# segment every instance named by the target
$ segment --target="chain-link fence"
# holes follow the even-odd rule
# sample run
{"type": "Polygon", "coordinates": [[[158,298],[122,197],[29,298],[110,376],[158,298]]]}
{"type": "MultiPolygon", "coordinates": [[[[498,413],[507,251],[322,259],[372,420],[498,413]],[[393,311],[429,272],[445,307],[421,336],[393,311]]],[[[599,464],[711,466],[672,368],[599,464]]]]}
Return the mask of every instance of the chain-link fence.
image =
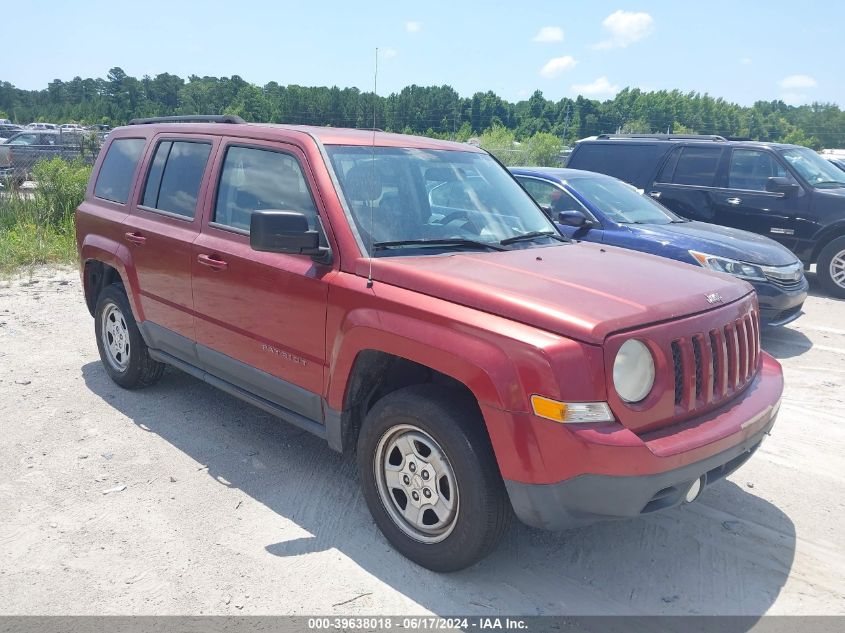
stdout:
{"type": "Polygon", "coordinates": [[[23,130],[0,145],[0,181],[7,190],[20,187],[32,178],[34,165],[39,161],[60,158],[68,161],[79,160],[92,165],[103,143],[104,137],[102,133],[92,131],[34,130],[23,130]]]}

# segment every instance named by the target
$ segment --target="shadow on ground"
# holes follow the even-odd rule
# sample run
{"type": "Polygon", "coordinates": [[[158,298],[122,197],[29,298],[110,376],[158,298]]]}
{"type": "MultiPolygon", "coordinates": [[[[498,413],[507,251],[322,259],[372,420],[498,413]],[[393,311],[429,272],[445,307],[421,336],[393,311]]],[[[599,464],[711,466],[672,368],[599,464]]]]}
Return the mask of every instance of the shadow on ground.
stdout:
{"type": "Polygon", "coordinates": [[[763,614],[771,606],[788,577],[795,551],[795,526],[782,511],[731,482],[722,482],[707,490],[697,503],[632,521],[604,523],[560,534],[543,532],[516,523],[494,554],[469,570],[441,576],[415,566],[392,550],[373,524],[359,491],[353,457],[334,454],[322,441],[243,403],[179,371],[168,370],[160,384],[142,391],[126,392],[111,382],[98,362],[81,367],[86,386],[147,432],[154,433],[207,467],[209,478],[222,479],[309,532],[311,537],[261,544],[269,555],[289,558],[333,547],[384,583],[436,614],[519,615],[568,614],[763,614]],[[259,454],[267,469],[256,472],[244,461],[244,454],[259,454]]]}
{"type": "Polygon", "coordinates": [[[761,329],[761,344],[764,350],[776,358],[781,359],[792,358],[803,354],[810,350],[813,346],[811,339],[802,332],[787,326],[771,327],[761,329]]]}

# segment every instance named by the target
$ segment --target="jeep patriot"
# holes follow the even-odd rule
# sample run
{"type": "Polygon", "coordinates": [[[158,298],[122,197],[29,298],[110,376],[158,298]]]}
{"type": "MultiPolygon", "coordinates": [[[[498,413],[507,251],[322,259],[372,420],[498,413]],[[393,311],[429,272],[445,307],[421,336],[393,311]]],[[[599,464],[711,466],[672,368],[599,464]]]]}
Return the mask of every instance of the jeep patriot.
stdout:
{"type": "Polygon", "coordinates": [[[362,492],[376,524],[395,548],[421,566],[448,572],[473,564],[493,550],[514,515],[529,525],[556,530],[607,519],[638,516],[695,500],[704,489],[744,464],[773,426],[783,387],[781,366],[760,348],[759,309],[751,286],[736,278],[641,253],[566,239],[501,164],[483,150],[464,144],[365,130],[246,123],[234,116],[209,116],[138,120],[111,133],[95,165],[84,201],[77,210],[77,239],[84,290],[104,368],[117,384],[128,389],[152,385],[169,364],[322,438],[336,451],[356,450],[362,492]]]}

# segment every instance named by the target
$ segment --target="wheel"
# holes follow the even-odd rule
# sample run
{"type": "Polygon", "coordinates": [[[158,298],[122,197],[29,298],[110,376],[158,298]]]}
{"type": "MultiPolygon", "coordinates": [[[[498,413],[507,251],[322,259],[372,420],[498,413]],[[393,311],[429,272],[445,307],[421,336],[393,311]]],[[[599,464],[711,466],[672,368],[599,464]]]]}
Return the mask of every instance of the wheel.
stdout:
{"type": "Polygon", "coordinates": [[[112,380],[122,387],[129,389],[144,387],[152,384],[159,380],[163,373],[165,365],[151,358],[135,321],[126,295],[122,285],[116,284],[105,287],[99,295],[95,312],[95,329],[98,348],[102,363],[112,380]]]}
{"type": "Polygon", "coordinates": [[[375,522],[393,546],[406,557],[424,567],[439,572],[457,571],[476,563],[494,549],[512,520],[512,510],[476,404],[463,394],[430,384],[404,388],[389,394],[377,402],[367,415],[358,438],[357,461],[364,497],[375,522]]]}
{"type": "Polygon", "coordinates": [[[833,240],[825,246],[819,255],[817,263],[817,275],[822,285],[830,295],[839,298],[845,298],[845,236],[833,240]]]}

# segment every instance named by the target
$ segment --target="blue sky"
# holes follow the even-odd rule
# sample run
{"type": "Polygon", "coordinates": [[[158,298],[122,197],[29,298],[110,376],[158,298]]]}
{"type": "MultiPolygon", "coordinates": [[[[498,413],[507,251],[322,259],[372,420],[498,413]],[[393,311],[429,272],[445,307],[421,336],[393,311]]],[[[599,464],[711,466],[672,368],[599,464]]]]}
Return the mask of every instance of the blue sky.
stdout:
{"type": "Polygon", "coordinates": [[[779,97],[792,104],[816,101],[845,103],[845,85],[838,66],[845,57],[845,3],[805,1],[618,2],[528,1],[501,3],[466,1],[385,2],[249,0],[245,2],[175,0],[40,2],[15,2],[13,12],[27,19],[3,28],[3,49],[10,52],[0,70],[0,79],[28,89],[43,88],[53,78],[104,77],[111,66],[119,66],[132,76],[169,72],[179,75],[238,75],[258,85],[274,80],[282,84],[357,86],[366,91],[372,89],[374,49],[380,47],[379,94],[387,94],[408,85],[451,85],[465,96],[488,89],[511,101],[525,98],[538,88],[551,100],[579,94],[604,100],[624,86],[704,92],[746,105],[779,97]]]}

